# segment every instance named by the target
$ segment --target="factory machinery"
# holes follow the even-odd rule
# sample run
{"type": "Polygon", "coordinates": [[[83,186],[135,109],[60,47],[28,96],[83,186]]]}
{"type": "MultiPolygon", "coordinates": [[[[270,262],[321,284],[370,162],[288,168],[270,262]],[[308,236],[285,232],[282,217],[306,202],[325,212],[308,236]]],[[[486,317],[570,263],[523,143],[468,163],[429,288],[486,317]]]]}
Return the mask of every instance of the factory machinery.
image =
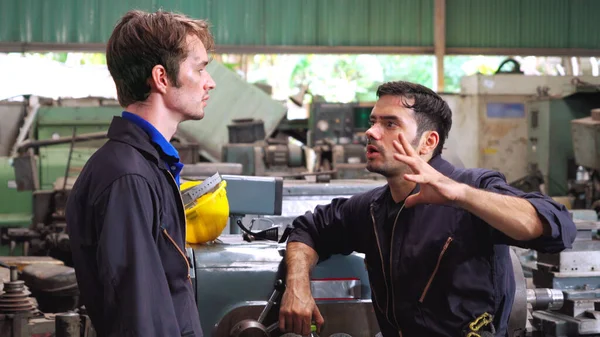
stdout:
{"type": "MultiPolygon", "coordinates": [[[[592,220],[574,220],[579,231],[572,248],[557,254],[542,254],[538,253],[536,266],[533,270],[533,289],[526,289],[523,280],[517,276],[517,294],[512,315],[518,315],[527,327],[525,332],[527,336],[551,336],[555,337],[572,336],[600,336],[600,242],[597,235],[600,226],[600,222],[592,220]]],[[[518,273],[515,265],[515,274],[522,273],[522,268],[518,273]]]]}
{"type": "MultiPolygon", "coordinates": [[[[571,131],[573,139],[574,158],[578,166],[575,179],[571,180],[571,184],[570,189],[575,198],[578,207],[585,209],[592,209],[600,214],[600,109],[596,108],[590,111],[590,116],[571,120],[571,131]]],[[[600,106],[600,103],[596,106],[600,106]]]]}
{"type": "MultiPolygon", "coordinates": [[[[574,221],[577,227],[577,236],[572,248],[557,254],[538,254],[534,261],[522,261],[525,273],[532,276],[533,289],[524,289],[517,279],[517,294],[526,292],[527,301],[534,309],[539,307],[539,298],[543,297],[545,310],[537,310],[527,314],[527,333],[533,336],[600,336],[600,245],[598,213],[600,209],[600,121],[600,96],[597,86],[580,84],[574,94],[557,98],[543,97],[530,102],[528,108],[530,113],[529,128],[529,143],[530,167],[539,172],[540,182],[544,185],[545,193],[557,197],[568,195],[574,221]],[[570,130],[564,126],[570,123],[570,130]]],[[[522,312],[520,316],[525,317],[526,307],[522,294],[512,310],[522,312]]]]}
{"type": "MultiPolygon", "coordinates": [[[[190,270],[198,304],[198,308],[205,336],[280,336],[284,334],[277,330],[277,321],[279,301],[285,286],[285,269],[282,264],[288,225],[300,208],[306,209],[325,202],[336,196],[348,196],[376,187],[369,181],[326,185],[305,183],[283,185],[282,178],[222,175],[226,182],[231,223],[227,232],[211,243],[188,245],[185,250],[191,266],[190,270]],[[244,226],[246,233],[235,224],[250,215],[255,226],[244,226]]],[[[10,267],[9,281],[4,283],[4,291],[0,296],[0,336],[48,336],[55,333],[59,336],[95,336],[84,307],[80,307],[74,269],[55,259],[31,256],[0,257],[3,264],[10,267]]],[[[370,299],[368,280],[362,257],[356,253],[348,256],[336,256],[318,265],[313,273],[311,288],[328,323],[321,335],[328,336],[344,333],[350,336],[375,336],[378,330],[370,299]]]]}
{"type": "MultiPolygon", "coordinates": [[[[224,175],[223,180],[227,181],[231,223],[227,232],[211,243],[188,245],[186,252],[191,263],[191,272],[199,312],[205,335],[219,337],[268,336],[292,336],[280,332],[276,326],[281,295],[285,288],[285,267],[282,262],[285,254],[285,242],[289,221],[302,210],[324,203],[337,196],[349,196],[375,187],[378,183],[371,181],[343,181],[334,184],[284,183],[281,178],[224,175]],[[250,216],[255,226],[236,227],[235,222],[250,216]],[[261,195],[260,199],[252,196],[261,195]]],[[[595,240],[600,224],[596,221],[575,220],[578,227],[578,236],[573,248],[558,254],[539,254],[533,273],[533,287],[529,286],[517,255],[512,253],[517,290],[509,325],[513,336],[600,336],[600,241],[595,240]]],[[[77,286],[73,269],[54,259],[28,256],[0,258],[3,264],[8,266],[9,281],[4,283],[4,291],[0,296],[0,336],[96,336],[84,308],[79,306],[77,286]]],[[[311,290],[326,321],[321,336],[375,336],[379,331],[372,307],[368,278],[361,253],[335,256],[318,264],[312,274],[311,290]]]]}
{"type": "MultiPolygon", "coordinates": [[[[200,316],[206,336],[288,336],[277,329],[277,318],[280,298],[285,286],[285,269],[282,263],[288,226],[294,217],[337,196],[348,196],[374,188],[383,182],[371,180],[333,180],[325,185],[299,180],[284,181],[279,177],[255,177],[243,175],[222,175],[227,182],[227,192],[231,219],[227,229],[216,241],[208,244],[194,244],[186,247],[200,316]]],[[[600,167],[600,122],[593,112],[592,116],[571,120],[575,163],[587,171],[577,180],[585,191],[587,209],[572,210],[579,233],[573,247],[558,254],[538,254],[536,260],[525,263],[516,254],[512,254],[517,289],[509,324],[511,336],[600,336],[600,242],[598,238],[599,222],[593,207],[597,198],[594,180],[600,167]]],[[[0,256],[0,275],[4,282],[0,300],[0,337],[47,336],[96,336],[84,307],[80,306],[76,278],[68,257],[68,235],[64,231],[62,209],[69,190],[66,179],[49,193],[34,191],[34,226],[27,228],[11,228],[11,241],[29,248],[28,256],[0,256]],[[49,246],[55,248],[42,256],[32,254],[41,243],[42,248],[49,246]]],[[[372,307],[368,277],[360,253],[346,256],[335,256],[318,264],[312,275],[311,289],[326,323],[320,336],[376,336],[379,331],[372,307]]],[[[16,173],[37,172],[44,178],[45,171],[39,171],[28,150],[17,151],[19,160],[14,161],[16,173]]],[[[19,186],[40,178],[33,175],[16,181],[19,186]]],[[[544,114],[535,114],[538,124],[544,126],[544,114]]],[[[538,137],[536,150],[542,149],[540,140],[546,138],[538,137]]],[[[546,161],[536,161],[541,169],[545,167],[546,161]]],[[[554,173],[542,169],[545,178],[554,173]]],[[[292,156],[291,163],[298,163],[298,156],[292,156]]]]}
{"type": "Polygon", "coordinates": [[[366,171],[366,159],[365,154],[366,138],[364,134],[369,127],[369,115],[374,103],[334,103],[317,101],[311,104],[309,118],[305,120],[282,120],[273,136],[266,138],[263,120],[247,119],[235,119],[228,127],[229,142],[222,146],[222,162],[243,164],[243,175],[294,177],[302,177],[308,175],[316,175],[318,181],[328,181],[332,179],[377,179],[382,177],[366,171]],[[288,136],[298,140],[294,144],[288,140],[288,136]]]}

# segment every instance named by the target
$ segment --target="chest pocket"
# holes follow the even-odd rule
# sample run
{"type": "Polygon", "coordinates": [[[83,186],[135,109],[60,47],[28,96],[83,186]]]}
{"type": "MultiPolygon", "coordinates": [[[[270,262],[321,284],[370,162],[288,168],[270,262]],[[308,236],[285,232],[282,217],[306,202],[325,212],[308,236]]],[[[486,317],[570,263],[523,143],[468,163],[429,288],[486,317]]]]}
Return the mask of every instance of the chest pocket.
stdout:
{"type": "Polygon", "coordinates": [[[449,236],[442,247],[437,259],[435,266],[432,271],[423,290],[419,299],[420,304],[421,302],[422,304],[432,284],[438,273],[444,257],[453,241],[454,240],[452,236],[449,236]]]}
{"type": "Polygon", "coordinates": [[[400,292],[404,293],[403,298],[410,301],[424,302],[433,287],[438,286],[439,280],[447,277],[452,264],[456,263],[457,249],[460,244],[460,231],[459,227],[460,211],[452,207],[440,206],[423,207],[415,213],[411,221],[411,227],[404,238],[396,238],[403,242],[401,251],[393,256],[398,260],[396,267],[399,272],[400,279],[395,279],[396,283],[401,282],[400,292]]]}
{"type": "Polygon", "coordinates": [[[160,231],[161,238],[159,240],[159,251],[163,265],[167,278],[171,280],[176,279],[187,279],[191,284],[190,267],[188,260],[182,250],[177,244],[165,226],[161,226],[160,231]]]}

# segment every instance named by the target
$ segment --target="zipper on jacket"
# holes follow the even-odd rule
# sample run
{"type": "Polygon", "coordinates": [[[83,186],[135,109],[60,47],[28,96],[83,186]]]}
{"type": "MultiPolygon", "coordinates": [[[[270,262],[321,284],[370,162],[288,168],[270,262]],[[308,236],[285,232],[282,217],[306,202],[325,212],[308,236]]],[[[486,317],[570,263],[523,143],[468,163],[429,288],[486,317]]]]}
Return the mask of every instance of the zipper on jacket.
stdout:
{"type": "Polygon", "coordinates": [[[375,301],[374,301],[376,304],[378,308],[381,312],[384,312],[381,307],[378,300],[377,299],[378,297],[374,288],[375,287],[371,287],[371,292],[372,290],[374,297],[375,295],[375,301]]]}
{"type": "Polygon", "coordinates": [[[163,228],[163,232],[165,235],[174,246],[180,254],[184,260],[187,268],[187,278],[191,285],[191,276],[189,270],[190,270],[190,266],[188,260],[185,256],[185,255],[179,247],[174,240],[169,234],[165,228],[163,228]]]}
{"type": "Polygon", "coordinates": [[[450,244],[453,240],[454,239],[450,236],[447,240],[440,253],[434,270],[426,285],[424,290],[419,300],[420,303],[422,303],[427,293],[436,274],[439,268],[442,259],[450,244]]]}
{"type": "Polygon", "coordinates": [[[390,279],[392,283],[391,291],[392,295],[391,300],[392,304],[392,311],[395,323],[396,322],[397,327],[399,326],[396,315],[395,308],[394,288],[393,269],[393,249],[394,245],[393,244],[395,229],[396,224],[400,214],[404,208],[405,204],[403,203],[402,207],[401,207],[396,216],[392,227],[392,232],[390,242],[390,279]]]}
{"type": "MultiPolygon", "coordinates": [[[[187,267],[187,277],[190,283],[193,286],[191,279],[190,271],[191,267],[189,263],[187,258],[180,248],[166,230],[167,229],[163,229],[164,232],[169,239],[179,252],[184,259],[187,267]]],[[[176,193],[179,195],[179,199],[180,199],[183,211],[184,227],[183,231],[184,235],[184,243],[185,241],[187,226],[187,219],[185,215],[185,210],[183,200],[180,193],[176,193]]],[[[179,191],[179,188],[175,179],[171,172],[169,171],[169,175],[172,179],[173,182],[177,188],[178,192],[179,191]]]]}
{"type": "MultiPolygon", "coordinates": [[[[371,290],[375,298],[375,300],[373,301],[377,306],[380,311],[383,312],[383,311],[380,306],[378,300],[377,302],[377,298],[378,298],[374,287],[371,287],[371,290]]],[[[398,326],[397,325],[399,336],[399,337],[403,337],[402,332],[398,326]]],[[[387,317],[386,318],[387,320],[387,317]]],[[[389,322],[389,319],[388,320],[389,322]]]]}
{"type": "MultiPolygon", "coordinates": [[[[373,205],[371,205],[370,210],[371,218],[372,216],[373,227],[375,235],[378,248],[379,255],[380,255],[382,271],[386,290],[386,309],[385,311],[386,319],[393,326],[395,325],[390,321],[388,313],[389,301],[388,295],[389,291],[387,280],[385,273],[385,267],[378,234],[376,226],[376,223],[373,209],[373,205]]],[[[383,311],[380,306],[379,305],[379,310],[383,311]]]]}

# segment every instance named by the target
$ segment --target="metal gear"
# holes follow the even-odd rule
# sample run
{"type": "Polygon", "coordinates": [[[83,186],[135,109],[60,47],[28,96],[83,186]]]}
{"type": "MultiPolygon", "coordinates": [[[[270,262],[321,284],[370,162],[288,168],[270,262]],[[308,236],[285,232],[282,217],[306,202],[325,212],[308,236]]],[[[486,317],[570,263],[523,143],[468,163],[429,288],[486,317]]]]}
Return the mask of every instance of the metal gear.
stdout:
{"type": "Polygon", "coordinates": [[[13,281],[4,283],[4,291],[0,295],[0,313],[9,314],[32,312],[36,310],[36,306],[33,298],[29,297],[30,293],[22,280],[13,281]]]}

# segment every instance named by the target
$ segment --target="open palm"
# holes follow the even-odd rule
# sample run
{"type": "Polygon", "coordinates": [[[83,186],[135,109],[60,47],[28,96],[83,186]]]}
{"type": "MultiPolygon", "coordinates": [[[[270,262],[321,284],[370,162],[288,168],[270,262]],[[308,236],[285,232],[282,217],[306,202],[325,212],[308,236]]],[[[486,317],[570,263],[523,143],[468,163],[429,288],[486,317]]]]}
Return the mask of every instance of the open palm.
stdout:
{"type": "Polygon", "coordinates": [[[409,143],[401,132],[398,137],[398,141],[394,141],[393,145],[398,153],[394,154],[394,158],[399,161],[404,163],[411,168],[413,174],[405,174],[404,179],[420,184],[420,192],[407,198],[405,203],[406,207],[411,207],[417,204],[423,203],[430,204],[445,204],[455,201],[459,198],[461,191],[461,184],[443,175],[428,164],[425,160],[421,158],[409,143]]]}

